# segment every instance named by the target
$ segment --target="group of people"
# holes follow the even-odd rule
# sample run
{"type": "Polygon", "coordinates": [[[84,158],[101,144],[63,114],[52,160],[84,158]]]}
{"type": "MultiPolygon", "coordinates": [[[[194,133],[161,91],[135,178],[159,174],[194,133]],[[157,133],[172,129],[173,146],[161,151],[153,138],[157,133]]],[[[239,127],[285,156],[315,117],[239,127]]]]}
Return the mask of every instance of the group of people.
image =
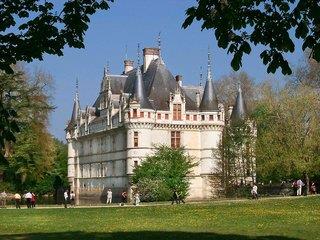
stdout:
{"type": "Polygon", "coordinates": [[[65,190],[64,193],[64,207],[67,208],[68,206],[68,204],[69,202],[71,207],[75,207],[75,200],[76,196],[74,192],[72,190],[69,194],[69,190],[65,190]]]}
{"type": "MultiPolygon", "coordinates": [[[[21,209],[22,199],[24,199],[27,206],[27,208],[34,208],[36,205],[36,196],[34,192],[26,191],[25,192],[22,197],[19,193],[15,193],[12,200],[14,200],[15,206],[17,209],[21,209]]],[[[1,207],[5,208],[8,196],[6,192],[4,190],[0,195],[1,203],[1,207]]]]}
{"type": "MultiPolygon", "coordinates": [[[[292,186],[294,193],[294,195],[301,196],[302,194],[303,187],[305,186],[304,182],[301,179],[297,179],[299,180],[293,181],[292,186]]],[[[317,193],[316,188],[315,182],[311,182],[309,190],[310,194],[315,194],[317,193]]]]}
{"type": "MultiPolygon", "coordinates": [[[[119,205],[122,206],[124,206],[125,203],[127,203],[127,198],[128,196],[126,191],[124,189],[121,193],[121,201],[119,205]]],[[[135,193],[133,195],[133,204],[137,206],[139,206],[140,202],[140,196],[138,192],[139,191],[135,191],[135,193]]],[[[111,189],[108,189],[107,194],[107,199],[106,203],[109,204],[113,203],[112,202],[112,193],[111,189]]]]}

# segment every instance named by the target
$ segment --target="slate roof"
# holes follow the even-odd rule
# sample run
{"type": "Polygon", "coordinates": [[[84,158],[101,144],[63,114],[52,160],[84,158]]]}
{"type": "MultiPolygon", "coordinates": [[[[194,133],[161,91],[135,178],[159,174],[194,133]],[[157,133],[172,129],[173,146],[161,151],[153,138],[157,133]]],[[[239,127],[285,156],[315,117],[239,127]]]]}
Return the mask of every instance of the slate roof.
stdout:
{"type": "Polygon", "coordinates": [[[243,120],[246,118],[247,114],[247,110],[246,106],[242,93],[241,87],[239,86],[238,92],[235,104],[232,111],[230,119],[231,119],[231,121],[243,120]]]}
{"type": "MultiPolygon", "coordinates": [[[[176,84],[175,78],[173,76],[160,59],[156,59],[151,62],[146,72],[142,75],[146,93],[154,108],[158,110],[169,110],[169,102],[170,92],[173,93],[175,92],[176,84]]],[[[128,77],[124,86],[124,92],[129,93],[133,93],[134,85],[136,77],[136,69],[134,69],[128,73],[128,77]]],[[[197,110],[196,104],[190,97],[186,96],[186,106],[187,110],[197,110]]],[[[181,90],[185,95],[183,87],[181,90]]]]}

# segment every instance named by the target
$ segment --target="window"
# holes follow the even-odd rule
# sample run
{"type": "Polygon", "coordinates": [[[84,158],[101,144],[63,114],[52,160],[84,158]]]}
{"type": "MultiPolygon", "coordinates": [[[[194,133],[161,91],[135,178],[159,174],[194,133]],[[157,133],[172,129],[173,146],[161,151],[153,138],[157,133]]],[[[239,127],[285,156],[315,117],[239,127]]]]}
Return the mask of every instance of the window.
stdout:
{"type": "Polygon", "coordinates": [[[173,120],[181,120],[181,104],[173,104],[173,120]]]}
{"type": "Polygon", "coordinates": [[[190,115],[188,113],[186,116],[186,120],[190,120],[190,115]]]}
{"type": "Polygon", "coordinates": [[[134,132],[134,147],[138,147],[138,132],[134,132]]]}
{"type": "Polygon", "coordinates": [[[193,120],[196,121],[197,121],[197,115],[193,115],[193,120]]]}
{"type": "Polygon", "coordinates": [[[169,114],[165,114],[165,119],[168,120],[169,118],[169,114]]]}
{"type": "Polygon", "coordinates": [[[205,115],[201,115],[201,118],[203,122],[205,119],[205,115]]]}
{"type": "Polygon", "coordinates": [[[133,118],[137,118],[137,109],[133,109],[133,118]]]}
{"type": "Polygon", "coordinates": [[[221,119],[221,118],[220,114],[217,115],[218,121],[222,120],[221,119]]]}
{"type": "Polygon", "coordinates": [[[138,161],[136,159],[134,162],[134,167],[135,169],[138,165],[138,161]]]}
{"type": "Polygon", "coordinates": [[[213,121],[213,115],[209,115],[209,120],[212,121],[213,121]]]}
{"type": "Polygon", "coordinates": [[[140,112],[140,118],[144,118],[144,112],[140,112]]]}
{"type": "Polygon", "coordinates": [[[148,118],[151,118],[151,114],[152,113],[148,112],[148,118]]]}
{"type": "Polygon", "coordinates": [[[159,112],[157,115],[157,119],[161,119],[161,114],[159,112]]]}
{"type": "Polygon", "coordinates": [[[174,148],[179,148],[180,146],[180,131],[172,131],[171,134],[171,147],[174,148]]]}

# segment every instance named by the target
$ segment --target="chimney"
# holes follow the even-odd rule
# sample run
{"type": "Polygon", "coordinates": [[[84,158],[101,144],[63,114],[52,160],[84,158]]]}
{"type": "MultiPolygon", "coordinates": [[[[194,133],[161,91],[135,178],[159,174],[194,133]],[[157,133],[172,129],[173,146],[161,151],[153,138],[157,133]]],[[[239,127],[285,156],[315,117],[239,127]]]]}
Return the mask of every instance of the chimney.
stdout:
{"type": "Polygon", "coordinates": [[[143,72],[146,72],[152,60],[158,59],[159,58],[159,54],[160,52],[159,48],[144,48],[143,51],[143,58],[144,56],[143,63],[143,72]]]}
{"type": "Polygon", "coordinates": [[[233,106],[229,106],[228,111],[229,118],[230,118],[233,110],[233,106]]]}
{"type": "Polygon", "coordinates": [[[196,106],[199,107],[200,105],[201,100],[200,97],[200,93],[198,90],[196,93],[196,106]]]}
{"type": "Polygon", "coordinates": [[[175,80],[176,78],[176,81],[181,88],[182,86],[182,76],[180,75],[176,75],[175,80]]]}
{"type": "Polygon", "coordinates": [[[134,69],[133,68],[134,61],[130,60],[124,60],[124,74],[126,74],[130,71],[134,69]]]}

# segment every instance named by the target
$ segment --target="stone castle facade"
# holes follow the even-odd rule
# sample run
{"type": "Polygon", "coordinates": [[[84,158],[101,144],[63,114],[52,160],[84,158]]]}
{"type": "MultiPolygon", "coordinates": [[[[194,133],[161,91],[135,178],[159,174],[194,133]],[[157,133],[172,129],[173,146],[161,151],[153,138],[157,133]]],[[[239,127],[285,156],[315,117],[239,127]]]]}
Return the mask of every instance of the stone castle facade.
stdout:
{"type": "MultiPolygon", "coordinates": [[[[143,53],[143,64],[138,63],[135,69],[131,60],[124,60],[124,72],[119,75],[112,74],[105,68],[101,83],[100,92],[93,106],[81,110],[78,91],[75,98],[72,115],[66,129],[66,137],[68,144],[68,177],[71,189],[76,193],[78,203],[93,203],[104,202],[107,189],[111,187],[115,201],[124,189],[130,193],[131,189],[130,180],[134,168],[141,163],[146,156],[152,154],[156,145],[163,144],[168,145],[174,148],[183,146],[189,155],[191,155],[198,164],[190,176],[190,189],[188,198],[193,200],[208,199],[212,197],[212,191],[209,179],[214,171],[216,160],[213,152],[217,151],[222,132],[226,122],[225,110],[222,104],[218,104],[213,84],[210,62],[210,54],[208,54],[208,66],[205,87],[199,86],[183,86],[181,76],[174,77],[166,66],[161,56],[160,48],[144,48],[143,53]]],[[[231,117],[242,117],[245,111],[242,97],[238,101],[239,95],[231,117]]]]}

